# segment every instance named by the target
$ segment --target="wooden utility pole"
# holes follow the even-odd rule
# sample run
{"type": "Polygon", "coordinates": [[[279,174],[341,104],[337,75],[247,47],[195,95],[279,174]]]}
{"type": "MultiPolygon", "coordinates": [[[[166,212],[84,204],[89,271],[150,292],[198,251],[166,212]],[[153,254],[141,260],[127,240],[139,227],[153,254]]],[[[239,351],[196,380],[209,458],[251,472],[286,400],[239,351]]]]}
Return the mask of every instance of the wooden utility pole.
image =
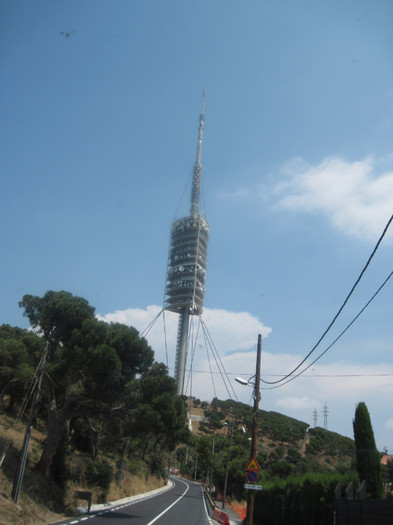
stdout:
{"type": "MultiPolygon", "coordinates": [[[[253,421],[252,428],[251,451],[250,461],[256,458],[257,450],[257,445],[258,425],[257,423],[260,397],[260,379],[261,357],[261,344],[262,338],[260,333],[258,336],[257,353],[254,392],[254,398],[253,421]]],[[[254,503],[254,490],[248,490],[247,505],[247,512],[245,521],[245,525],[253,525],[254,503]]]]}
{"type": "Polygon", "coordinates": [[[37,405],[41,389],[41,385],[49,349],[49,343],[45,342],[44,347],[41,353],[40,360],[36,375],[35,382],[33,389],[30,413],[25,432],[24,439],[16,472],[15,473],[11,497],[14,503],[18,503],[24,475],[28,452],[29,445],[32,429],[34,425],[36,417],[37,405]]]}
{"type": "Polygon", "coordinates": [[[223,511],[225,509],[227,490],[228,475],[230,462],[230,458],[232,443],[233,433],[235,420],[233,419],[230,426],[230,433],[228,450],[228,454],[226,467],[224,483],[224,488],[222,502],[222,507],[223,511]]]}

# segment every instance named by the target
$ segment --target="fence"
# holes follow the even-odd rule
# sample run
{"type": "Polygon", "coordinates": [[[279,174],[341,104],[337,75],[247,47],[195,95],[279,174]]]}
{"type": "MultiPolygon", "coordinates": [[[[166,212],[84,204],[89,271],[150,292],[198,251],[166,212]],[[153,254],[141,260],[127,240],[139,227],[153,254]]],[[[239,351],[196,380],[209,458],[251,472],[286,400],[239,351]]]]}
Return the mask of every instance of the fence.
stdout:
{"type": "Polygon", "coordinates": [[[358,492],[358,499],[354,500],[353,487],[352,483],[349,484],[345,492],[345,499],[341,499],[341,484],[338,485],[335,492],[335,525],[393,525],[393,500],[380,500],[366,499],[366,486],[364,480],[358,492]]]}

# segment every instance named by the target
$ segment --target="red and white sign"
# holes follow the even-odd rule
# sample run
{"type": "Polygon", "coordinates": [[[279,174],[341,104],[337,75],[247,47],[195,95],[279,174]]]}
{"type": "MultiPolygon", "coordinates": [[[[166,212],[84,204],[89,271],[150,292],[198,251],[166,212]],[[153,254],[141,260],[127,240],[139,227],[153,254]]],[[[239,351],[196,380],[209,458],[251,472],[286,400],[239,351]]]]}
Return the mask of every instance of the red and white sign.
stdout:
{"type": "Polygon", "coordinates": [[[248,471],[252,471],[259,472],[261,469],[255,457],[253,457],[249,462],[246,467],[247,472],[248,471]]]}

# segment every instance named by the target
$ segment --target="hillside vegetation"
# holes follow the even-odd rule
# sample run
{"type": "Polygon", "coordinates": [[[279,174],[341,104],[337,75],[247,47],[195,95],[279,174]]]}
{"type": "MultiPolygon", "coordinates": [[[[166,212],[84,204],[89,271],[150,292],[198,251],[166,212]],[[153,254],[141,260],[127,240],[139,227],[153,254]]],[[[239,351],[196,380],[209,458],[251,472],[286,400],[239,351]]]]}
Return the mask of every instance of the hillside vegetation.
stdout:
{"type": "MultiPolygon", "coordinates": [[[[250,458],[250,443],[252,424],[252,407],[232,400],[223,401],[215,399],[209,404],[192,398],[188,403],[188,413],[192,423],[194,432],[190,442],[191,446],[177,448],[177,455],[181,472],[193,477],[197,476],[209,479],[212,471],[214,485],[222,492],[226,470],[228,466],[228,493],[241,500],[245,495],[244,486],[246,475],[245,468],[250,458]]],[[[353,440],[322,428],[309,428],[308,424],[276,412],[258,411],[258,433],[257,460],[261,468],[258,482],[264,483],[287,478],[291,475],[303,475],[309,473],[345,473],[354,470],[355,448],[353,440]]]]}

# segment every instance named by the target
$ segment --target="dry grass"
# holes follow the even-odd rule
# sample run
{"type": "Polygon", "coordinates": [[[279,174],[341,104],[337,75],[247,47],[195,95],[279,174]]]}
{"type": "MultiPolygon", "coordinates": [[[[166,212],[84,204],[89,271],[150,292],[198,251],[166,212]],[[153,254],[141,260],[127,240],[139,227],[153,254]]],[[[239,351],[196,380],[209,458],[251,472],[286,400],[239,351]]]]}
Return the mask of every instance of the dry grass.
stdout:
{"type": "MultiPolygon", "coordinates": [[[[77,506],[87,506],[86,502],[77,501],[74,496],[75,490],[92,490],[89,488],[70,483],[64,495],[53,483],[49,484],[34,468],[40,456],[45,434],[34,428],[30,442],[28,459],[19,500],[17,505],[12,501],[11,496],[14,474],[16,470],[20,451],[22,447],[25,430],[24,424],[14,425],[14,419],[3,413],[0,417],[0,456],[8,443],[7,453],[3,464],[0,470],[0,525],[43,525],[58,522],[75,514],[77,506]]],[[[125,477],[119,486],[115,481],[111,485],[109,491],[105,496],[105,501],[113,501],[152,490],[162,486],[164,482],[151,475],[145,483],[145,474],[140,478],[125,471],[125,477]]],[[[104,496],[98,489],[93,491],[93,503],[101,502],[104,496]]],[[[82,455],[79,461],[83,461],[82,455]]]]}
{"type": "Polygon", "coordinates": [[[48,505],[41,501],[43,487],[41,485],[39,479],[32,476],[27,470],[18,504],[14,503],[11,498],[11,494],[13,481],[0,469],[0,525],[29,525],[54,523],[63,519],[65,515],[53,512],[48,505]],[[41,495],[37,498],[37,494],[41,495]]]}
{"type": "Polygon", "coordinates": [[[144,476],[140,477],[133,475],[126,471],[124,472],[125,476],[120,485],[115,482],[111,483],[108,493],[104,496],[99,488],[86,488],[85,486],[69,483],[67,493],[64,502],[65,506],[70,509],[70,513],[79,506],[86,507],[88,502],[82,500],[78,501],[76,500],[74,495],[75,491],[85,491],[87,490],[92,492],[92,499],[93,503],[101,503],[105,501],[114,502],[121,499],[151,491],[164,485],[164,480],[160,480],[153,476],[150,476],[146,483],[144,476]]]}

